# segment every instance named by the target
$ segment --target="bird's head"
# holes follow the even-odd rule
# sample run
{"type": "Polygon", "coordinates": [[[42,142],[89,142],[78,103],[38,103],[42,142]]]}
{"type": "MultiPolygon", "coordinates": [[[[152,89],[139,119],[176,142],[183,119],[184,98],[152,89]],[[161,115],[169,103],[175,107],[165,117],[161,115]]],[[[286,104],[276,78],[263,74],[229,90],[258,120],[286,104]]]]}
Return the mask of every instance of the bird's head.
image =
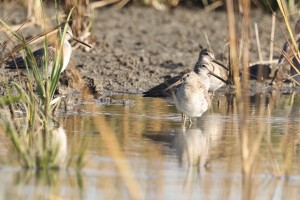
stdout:
{"type": "Polygon", "coordinates": [[[65,27],[66,31],[65,38],[64,37],[65,41],[69,41],[73,39],[74,40],[77,42],[81,43],[79,44],[83,44],[83,45],[88,47],[91,48],[91,46],[82,41],[74,36],[72,30],[72,29],[67,23],[65,27]]]}
{"type": "Polygon", "coordinates": [[[208,48],[204,48],[206,49],[203,49],[200,51],[198,61],[201,60],[213,61],[215,58],[214,51],[213,53],[212,49],[208,48]]]}

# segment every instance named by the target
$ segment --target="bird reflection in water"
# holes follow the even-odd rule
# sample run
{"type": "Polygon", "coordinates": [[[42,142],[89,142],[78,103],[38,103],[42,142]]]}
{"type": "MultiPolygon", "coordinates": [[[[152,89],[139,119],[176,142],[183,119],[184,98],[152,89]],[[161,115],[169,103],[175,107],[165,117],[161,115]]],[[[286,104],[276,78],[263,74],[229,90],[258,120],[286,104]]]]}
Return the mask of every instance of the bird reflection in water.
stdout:
{"type": "Polygon", "coordinates": [[[187,129],[183,128],[177,135],[174,140],[174,147],[176,148],[179,162],[182,166],[204,166],[206,162],[209,157],[209,153],[210,139],[208,135],[202,132],[203,131],[199,128],[195,128],[187,129]]]}
{"type": "Polygon", "coordinates": [[[50,142],[51,146],[50,148],[52,148],[56,151],[55,158],[54,162],[56,166],[62,167],[66,164],[67,150],[67,138],[65,130],[60,126],[59,127],[53,128],[53,130],[51,132],[51,138],[50,142]]]}
{"type": "Polygon", "coordinates": [[[201,128],[196,127],[188,129],[184,127],[182,129],[178,129],[164,134],[148,133],[144,133],[144,136],[154,141],[158,141],[170,144],[170,147],[176,149],[176,153],[178,158],[178,162],[180,166],[185,167],[203,167],[209,158],[210,147],[211,145],[211,141],[215,141],[215,134],[213,139],[209,132],[207,134],[201,130],[201,128]]]}

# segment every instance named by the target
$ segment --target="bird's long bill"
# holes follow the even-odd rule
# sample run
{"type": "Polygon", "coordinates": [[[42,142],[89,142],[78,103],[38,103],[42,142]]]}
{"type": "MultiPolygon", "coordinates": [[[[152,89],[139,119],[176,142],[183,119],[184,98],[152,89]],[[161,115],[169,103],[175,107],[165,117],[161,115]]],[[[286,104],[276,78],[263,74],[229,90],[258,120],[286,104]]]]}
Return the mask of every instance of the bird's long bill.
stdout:
{"type": "Polygon", "coordinates": [[[165,89],[163,90],[165,91],[169,90],[177,86],[182,83],[182,79],[179,80],[169,86],[165,89]]]}
{"type": "Polygon", "coordinates": [[[223,82],[227,84],[229,84],[229,82],[225,80],[221,77],[210,71],[209,74],[215,77],[223,82]]]}
{"type": "Polygon", "coordinates": [[[226,70],[229,71],[228,67],[227,67],[221,63],[216,60],[211,61],[219,65],[226,70]]]}
{"type": "Polygon", "coordinates": [[[80,40],[74,37],[73,38],[74,40],[82,44],[83,45],[88,46],[86,47],[93,48],[91,46],[80,40]]]}

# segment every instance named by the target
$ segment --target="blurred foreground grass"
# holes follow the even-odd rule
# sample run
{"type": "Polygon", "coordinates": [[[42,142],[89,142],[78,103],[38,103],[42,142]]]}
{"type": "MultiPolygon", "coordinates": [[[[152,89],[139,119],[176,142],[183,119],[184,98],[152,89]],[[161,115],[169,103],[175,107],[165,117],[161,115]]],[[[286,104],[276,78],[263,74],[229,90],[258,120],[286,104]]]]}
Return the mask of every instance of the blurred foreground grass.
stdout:
{"type": "MultiPolygon", "coordinates": [[[[18,40],[21,46],[21,54],[26,67],[27,76],[25,85],[17,82],[7,83],[7,94],[0,98],[1,118],[4,124],[3,131],[11,143],[10,149],[17,155],[20,165],[25,168],[36,169],[52,169],[63,168],[66,164],[66,137],[65,132],[55,118],[55,111],[60,102],[61,97],[55,97],[55,92],[59,83],[59,79],[63,65],[63,42],[66,34],[67,24],[63,22],[59,27],[64,29],[58,32],[58,45],[51,63],[48,59],[50,55],[48,45],[48,35],[42,35],[44,42],[43,47],[44,53],[38,56],[34,55],[26,39],[11,28],[4,20],[0,19],[1,24],[5,30],[18,40]],[[38,59],[42,59],[42,64],[38,66],[38,59]],[[50,75],[48,68],[53,67],[50,75]]],[[[66,21],[69,21],[72,11],[70,11],[66,21]]],[[[78,167],[82,164],[77,162],[78,167]]]]}

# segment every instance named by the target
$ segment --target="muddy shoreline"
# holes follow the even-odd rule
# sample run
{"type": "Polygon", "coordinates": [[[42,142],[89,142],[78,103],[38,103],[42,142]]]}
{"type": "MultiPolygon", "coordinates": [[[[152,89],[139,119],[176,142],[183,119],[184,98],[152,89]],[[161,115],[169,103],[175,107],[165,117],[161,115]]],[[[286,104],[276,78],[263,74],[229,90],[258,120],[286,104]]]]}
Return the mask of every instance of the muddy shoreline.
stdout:
{"type": "MultiPolygon", "coordinates": [[[[93,17],[93,32],[95,40],[95,46],[89,53],[79,49],[74,50],[72,56],[68,69],[62,74],[60,84],[58,91],[62,94],[67,94],[75,92],[80,92],[84,84],[94,95],[99,96],[108,95],[116,93],[141,93],[144,91],[187,68],[192,68],[196,61],[201,47],[207,47],[207,37],[211,47],[215,52],[217,58],[221,61],[226,64],[228,52],[227,45],[227,17],[225,11],[215,11],[207,12],[201,9],[195,9],[179,7],[171,11],[159,11],[148,7],[130,6],[120,10],[104,9],[96,10],[93,17]]],[[[269,59],[270,40],[268,38],[271,31],[271,16],[260,10],[252,10],[252,24],[250,54],[250,62],[254,62],[258,61],[258,52],[255,38],[254,23],[258,24],[262,56],[264,60],[269,59]]],[[[277,44],[284,44],[284,38],[278,27],[275,32],[275,40],[277,44]]],[[[0,81],[11,81],[16,75],[10,76],[1,76],[0,81]]],[[[0,71],[3,74],[14,74],[15,72],[8,71],[2,67],[0,71]]],[[[279,53],[274,50],[274,59],[279,58],[279,53]]]]}

